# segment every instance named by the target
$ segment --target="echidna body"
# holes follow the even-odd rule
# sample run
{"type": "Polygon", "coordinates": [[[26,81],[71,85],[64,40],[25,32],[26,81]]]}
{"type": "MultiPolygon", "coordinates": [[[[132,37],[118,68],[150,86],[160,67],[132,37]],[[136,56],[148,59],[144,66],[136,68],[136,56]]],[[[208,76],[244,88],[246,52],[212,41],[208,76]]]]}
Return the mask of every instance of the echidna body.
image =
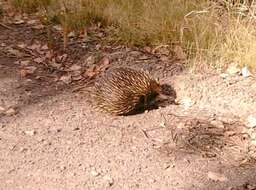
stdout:
{"type": "Polygon", "coordinates": [[[137,111],[147,109],[155,104],[155,98],[159,95],[160,91],[160,84],[146,72],[134,70],[130,68],[119,67],[110,70],[106,72],[104,76],[103,76],[96,82],[95,87],[94,100],[97,107],[106,112],[116,115],[127,115],[137,111]]]}

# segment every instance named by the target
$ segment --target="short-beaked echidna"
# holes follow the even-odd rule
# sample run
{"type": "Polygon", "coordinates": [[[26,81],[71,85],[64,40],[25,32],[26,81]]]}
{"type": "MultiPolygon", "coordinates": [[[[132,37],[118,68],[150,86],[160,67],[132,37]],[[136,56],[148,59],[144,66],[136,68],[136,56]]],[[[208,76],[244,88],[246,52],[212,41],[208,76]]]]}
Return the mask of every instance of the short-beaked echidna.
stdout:
{"type": "Polygon", "coordinates": [[[94,100],[95,106],[103,111],[116,115],[127,115],[136,113],[150,108],[156,104],[156,99],[160,93],[161,89],[159,82],[155,79],[149,75],[149,73],[142,71],[140,71],[125,67],[118,67],[107,71],[103,76],[96,81],[95,85],[94,100]]]}

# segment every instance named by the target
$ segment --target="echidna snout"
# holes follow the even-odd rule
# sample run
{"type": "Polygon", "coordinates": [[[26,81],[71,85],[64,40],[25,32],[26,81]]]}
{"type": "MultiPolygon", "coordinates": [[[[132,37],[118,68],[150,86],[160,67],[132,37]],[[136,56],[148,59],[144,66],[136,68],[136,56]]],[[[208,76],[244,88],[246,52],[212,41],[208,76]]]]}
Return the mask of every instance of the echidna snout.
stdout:
{"type": "Polygon", "coordinates": [[[159,96],[161,89],[159,82],[152,77],[147,73],[143,71],[134,70],[130,68],[118,67],[107,71],[103,76],[96,81],[95,88],[94,96],[95,106],[100,109],[106,112],[116,115],[126,115],[135,113],[149,109],[153,106],[156,106],[157,98],[159,96]]]}

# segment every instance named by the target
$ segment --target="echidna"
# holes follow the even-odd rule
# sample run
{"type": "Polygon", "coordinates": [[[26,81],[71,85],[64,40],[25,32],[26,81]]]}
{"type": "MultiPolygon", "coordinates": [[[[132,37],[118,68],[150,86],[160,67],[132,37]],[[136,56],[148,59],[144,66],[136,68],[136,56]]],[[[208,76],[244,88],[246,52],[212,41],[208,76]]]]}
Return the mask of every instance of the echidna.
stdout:
{"type": "Polygon", "coordinates": [[[95,89],[94,96],[95,106],[106,112],[116,115],[127,115],[143,111],[152,107],[156,105],[156,102],[161,90],[159,82],[147,73],[143,71],[138,71],[130,68],[124,67],[118,67],[107,71],[95,84],[95,89]]]}

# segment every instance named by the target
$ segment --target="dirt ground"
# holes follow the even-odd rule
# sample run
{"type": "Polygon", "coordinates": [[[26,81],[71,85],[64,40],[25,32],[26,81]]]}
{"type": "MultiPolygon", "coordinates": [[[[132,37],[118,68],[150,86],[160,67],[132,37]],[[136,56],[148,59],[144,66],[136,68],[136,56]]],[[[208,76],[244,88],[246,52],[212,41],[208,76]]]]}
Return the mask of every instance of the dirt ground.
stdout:
{"type": "MultiPolygon", "coordinates": [[[[248,116],[256,116],[256,82],[255,77],[244,78],[238,75],[223,75],[213,72],[193,74],[183,68],[181,59],[171,59],[139,49],[116,45],[110,46],[101,41],[103,33],[99,30],[90,32],[87,42],[82,43],[70,42],[69,49],[64,53],[58,45],[54,49],[55,55],[47,57],[49,50],[45,46],[45,36],[44,29],[33,27],[34,22],[18,24],[11,24],[7,22],[0,26],[0,180],[0,189],[7,190],[26,189],[69,190],[73,189],[94,190],[108,189],[197,190],[251,190],[256,189],[256,129],[247,125],[248,116]],[[176,93],[179,105],[170,105],[140,114],[123,117],[112,116],[95,111],[90,105],[90,101],[87,89],[93,84],[94,77],[106,67],[111,67],[117,65],[126,65],[136,68],[142,68],[150,71],[154,76],[159,77],[161,82],[172,86],[176,93]]],[[[60,38],[56,32],[56,42],[60,38]]]]}

